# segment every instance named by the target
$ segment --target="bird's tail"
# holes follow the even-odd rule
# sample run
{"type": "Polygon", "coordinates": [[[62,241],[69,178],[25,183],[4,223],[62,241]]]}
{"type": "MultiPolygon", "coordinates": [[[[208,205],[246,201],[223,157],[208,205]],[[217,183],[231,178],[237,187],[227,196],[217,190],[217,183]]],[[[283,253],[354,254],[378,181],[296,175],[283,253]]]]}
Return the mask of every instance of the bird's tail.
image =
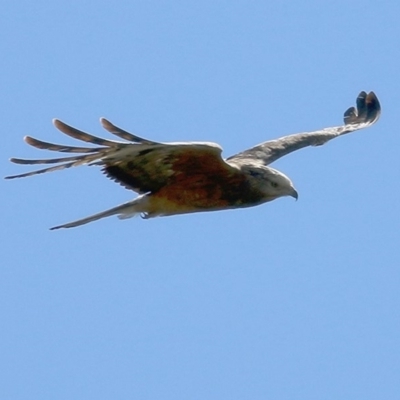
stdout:
{"type": "Polygon", "coordinates": [[[133,217],[141,213],[145,213],[144,206],[146,202],[146,196],[140,196],[135,199],[129,202],[120,205],[105,211],[98,213],[88,217],[71,222],[61,225],[50,228],[52,230],[63,228],[68,228],[75,227],[89,223],[109,216],[116,215],[121,219],[125,219],[133,217]]]}

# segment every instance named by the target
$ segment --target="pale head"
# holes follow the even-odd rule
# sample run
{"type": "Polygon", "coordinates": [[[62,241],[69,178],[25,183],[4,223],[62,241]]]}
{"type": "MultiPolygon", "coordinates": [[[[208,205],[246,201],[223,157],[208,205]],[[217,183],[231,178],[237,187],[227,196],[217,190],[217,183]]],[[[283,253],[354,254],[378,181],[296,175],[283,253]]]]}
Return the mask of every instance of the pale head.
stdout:
{"type": "Polygon", "coordinates": [[[279,171],[269,167],[261,166],[252,166],[248,172],[249,172],[252,177],[256,179],[257,188],[263,192],[265,196],[265,201],[270,201],[280,197],[287,196],[294,197],[297,201],[298,197],[298,194],[292,182],[286,175],[279,171]]]}

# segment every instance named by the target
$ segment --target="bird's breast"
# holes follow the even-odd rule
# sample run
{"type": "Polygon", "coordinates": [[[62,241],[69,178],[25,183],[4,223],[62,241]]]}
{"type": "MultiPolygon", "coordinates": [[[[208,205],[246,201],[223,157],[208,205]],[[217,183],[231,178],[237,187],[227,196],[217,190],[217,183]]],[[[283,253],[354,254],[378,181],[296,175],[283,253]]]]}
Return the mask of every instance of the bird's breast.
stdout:
{"type": "Polygon", "coordinates": [[[253,188],[249,184],[243,177],[231,177],[227,179],[221,179],[217,176],[206,176],[200,175],[193,175],[180,180],[179,179],[155,192],[150,195],[151,202],[151,207],[150,214],[163,215],[170,215],[200,211],[213,211],[225,209],[246,207],[262,203],[262,194],[253,188]]]}

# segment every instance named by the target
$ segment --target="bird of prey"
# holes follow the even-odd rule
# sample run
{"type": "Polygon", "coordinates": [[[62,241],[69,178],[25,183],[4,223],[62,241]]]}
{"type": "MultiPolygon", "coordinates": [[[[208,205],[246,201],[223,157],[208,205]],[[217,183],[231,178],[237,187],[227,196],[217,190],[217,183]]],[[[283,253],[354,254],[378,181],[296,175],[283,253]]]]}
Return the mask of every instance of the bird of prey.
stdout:
{"type": "Polygon", "coordinates": [[[120,141],[102,139],[69,126],[57,119],[53,120],[55,127],[65,134],[79,140],[95,145],[97,147],[78,147],[48,143],[28,136],[24,138],[25,142],[36,148],[73,154],[80,154],[57,158],[32,160],[28,159],[11,158],[12,162],[19,164],[57,164],[50,167],[18,175],[8,176],[7,179],[30,176],[80,165],[96,165],[101,167],[105,175],[129,189],[138,193],[137,197],[131,201],[91,216],[51,228],[54,229],[76,227],[108,216],[117,215],[122,219],[138,215],[147,218],[205,211],[212,211],[256,206],[283,196],[291,196],[297,199],[298,194],[291,180],[281,172],[268,166],[276,160],[296,150],[309,146],[319,146],[336,137],[368,127],[378,120],[380,113],[380,104],[375,94],[362,91],[357,98],[355,107],[349,108],[344,114],[344,124],[312,132],[295,134],[268,141],[225,159],[221,157],[222,149],[218,144],[205,142],[160,143],[139,137],[117,127],[103,117],[100,122],[106,130],[124,140],[120,141]]]}

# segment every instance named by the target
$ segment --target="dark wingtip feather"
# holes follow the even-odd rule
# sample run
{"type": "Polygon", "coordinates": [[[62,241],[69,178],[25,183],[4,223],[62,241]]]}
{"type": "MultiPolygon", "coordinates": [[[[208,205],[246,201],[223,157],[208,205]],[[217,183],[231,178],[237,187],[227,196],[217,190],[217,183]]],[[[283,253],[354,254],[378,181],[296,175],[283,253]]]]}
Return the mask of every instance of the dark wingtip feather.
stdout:
{"type": "Polygon", "coordinates": [[[344,114],[344,123],[347,125],[351,124],[368,123],[372,124],[377,121],[380,115],[381,109],[379,101],[375,93],[371,91],[367,94],[365,91],[361,91],[357,98],[356,103],[356,107],[350,107],[344,114]]]}
{"type": "MultiPolygon", "coordinates": [[[[46,160],[33,160],[29,159],[13,158],[15,157],[11,158],[10,157],[9,161],[17,164],[28,165],[36,164],[53,163],[58,162],[58,160],[54,161],[52,159],[46,160]]],[[[63,158],[62,161],[64,161],[63,158]]]]}
{"type": "Polygon", "coordinates": [[[109,132],[121,138],[130,142],[144,144],[152,145],[157,144],[161,144],[138,136],[128,132],[118,127],[103,117],[100,120],[100,121],[104,129],[105,129],[109,132]]]}
{"type": "Polygon", "coordinates": [[[63,128],[64,128],[65,130],[66,124],[64,123],[60,120],[56,118],[53,118],[52,121],[53,125],[62,132],[63,128]]]}
{"type": "Polygon", "coordinates": [[[102,126],[102,127],[108,131],[111,129],[113,129],[113,125],[114,126],[110,121],[103,117],[100,118],[100,122],[102,126]]]}
{"type": "Polygon", "coordinates": [[[75,139],[102,146],[109,147],[117,147],[122,143],[104,139],[98,137],[82,131],[64,123],[57,119],[53,119],[53,123],[55,127],[65,134],[75,139]]]}
{"type": "Polygon", "coordinates": [[[34,146],[34,142],[35,144],[37,140],[29,136],[24,136],[23,138],[24,142],[30,145],[34,146]]]}
{"type": "Polygon", "coordinates": [[[354,107],[350,107],[349,110],[348,108],[344,114],[344,121],[345,125],[356,123],[357,117],[356,108],[354,107]]]}
{"type": "Polygon", "coordinates": [[[375,93],[371,91],[367,96],[366,101],[366,105],[367,109],[368,119],[375,122],[379,117],[381,112],[381,108],[380,103],[375,93]]]}

